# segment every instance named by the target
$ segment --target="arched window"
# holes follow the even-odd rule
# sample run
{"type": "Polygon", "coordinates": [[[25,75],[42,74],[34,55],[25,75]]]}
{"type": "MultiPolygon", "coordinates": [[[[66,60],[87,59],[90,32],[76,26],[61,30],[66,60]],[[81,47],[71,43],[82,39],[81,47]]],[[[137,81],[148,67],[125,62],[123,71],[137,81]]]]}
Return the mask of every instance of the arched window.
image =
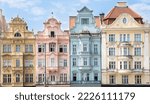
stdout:
{"type": "Polygon", "coordinates": [[[18,33],[15,33],[14,37],[21,37],[21,34],[17,32],[18,33]]]}

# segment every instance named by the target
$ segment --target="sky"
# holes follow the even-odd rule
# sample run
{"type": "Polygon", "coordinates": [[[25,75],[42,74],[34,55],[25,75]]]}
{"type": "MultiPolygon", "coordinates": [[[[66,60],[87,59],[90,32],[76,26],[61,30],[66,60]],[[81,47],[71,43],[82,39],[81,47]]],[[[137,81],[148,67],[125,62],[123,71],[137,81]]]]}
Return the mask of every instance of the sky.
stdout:
{"type": "Polygon", "coordinates": [[[18,16],[22,18],[27,22],[29,29],[34,31],[35,35],[38,31],[43,31],[44,26],[43,23],[44,22],[53,16],[55,18],[62,23],[62,30],[68,30],[69,28],[69,16],[76,16],[77,14],[77,10],[79,10],[86,6],[90,9],[93,10],[93,14],[96,16],[103,12],[103,13],[107,14],[116,4],[119,1],[123,1],[127,2],[127,5],[139,14],[144,18],[144,21],[150,21],[150,0],[0,0],[0,9],[2,9],[6,19],[8,23],[9,23],[12,17],[14,18],[14,17],[18,16]],[[52,13],[53,11],[53,15],[52,13]]]}

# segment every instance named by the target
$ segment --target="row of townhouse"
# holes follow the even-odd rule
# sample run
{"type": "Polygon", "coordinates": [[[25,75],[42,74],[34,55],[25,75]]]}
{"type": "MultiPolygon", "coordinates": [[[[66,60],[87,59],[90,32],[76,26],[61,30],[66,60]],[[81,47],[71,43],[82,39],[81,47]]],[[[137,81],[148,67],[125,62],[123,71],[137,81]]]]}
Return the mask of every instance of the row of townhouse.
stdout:
{"type": "Polygon", "coordinates": [[[143,18],[127,6],[125,2],[118,2],[116,6],[105,16],[103,13],[98,16],[93,16],[93,11],[85,7],[78,11],[77,16],[70,16],[69,25],[69,30],[61,31],[61,23],[53,17],[44,22],[44,30],[40,31],[36,34],[29,30],[26,22],[18,16],[12,19],[8,25],[2,13],[2,10],[0,10],[0,85],[3,86],[102,86],[131,86],[129,85],[138,86],[146,86],[150,85],[150,27],[149,23],[143,23],[143,18]]]}

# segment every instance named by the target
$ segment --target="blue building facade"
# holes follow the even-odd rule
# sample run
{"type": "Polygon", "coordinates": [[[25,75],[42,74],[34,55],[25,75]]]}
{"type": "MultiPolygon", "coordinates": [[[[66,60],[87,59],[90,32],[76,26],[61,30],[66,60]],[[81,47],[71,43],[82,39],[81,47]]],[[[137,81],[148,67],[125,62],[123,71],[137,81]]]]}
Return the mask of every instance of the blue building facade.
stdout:
{"type": "Polygon", "coordinates": [[[70,73],[71,77],[71,84],[91,84],[97,83],[95,84],[100,84],[101,80],[101,31],[99,27],[97,27],[96,18],[98,21],[99,17],[93,16],[93,11],[87,8],[88,7],[83,7],[82,9],[78,11],[78,14],[79,15],[70,17],[70,23],[71,25],[74,24],[70,30],[70,65],[71,69],[70,73]]]}

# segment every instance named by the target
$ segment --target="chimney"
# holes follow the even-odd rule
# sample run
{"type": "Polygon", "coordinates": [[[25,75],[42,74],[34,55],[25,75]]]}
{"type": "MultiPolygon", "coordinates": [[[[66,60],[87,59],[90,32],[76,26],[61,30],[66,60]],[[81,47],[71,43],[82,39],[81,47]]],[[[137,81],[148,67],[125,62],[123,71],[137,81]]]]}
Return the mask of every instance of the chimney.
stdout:
{"type": "Polygon", "coordinates": [[[127,7],[127,2],[117,2],[117,7],[127,7]]]}
{"type": "Polygon", "coordinates": [[[103,13],[98,14],[100,15],[100,20],[102,26],[103,23],[104,15],[106,14],[103,13]]]}

